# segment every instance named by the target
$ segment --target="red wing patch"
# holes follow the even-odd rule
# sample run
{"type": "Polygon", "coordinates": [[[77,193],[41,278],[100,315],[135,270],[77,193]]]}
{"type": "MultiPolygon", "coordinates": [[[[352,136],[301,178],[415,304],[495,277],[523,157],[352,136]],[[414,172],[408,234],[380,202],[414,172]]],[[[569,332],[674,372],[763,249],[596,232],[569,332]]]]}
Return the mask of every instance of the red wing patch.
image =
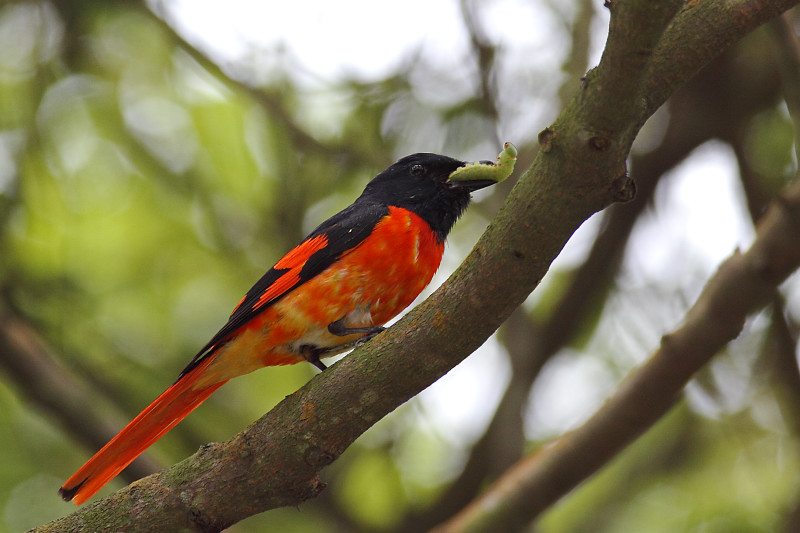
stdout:
{"type": "Polygon", "coordinates": [[[284,293],[296,285],[300,280],[300,272],[308,259],[316,252],[326,247],[328,243],[328,239],[326,235],[320,234],[302,243],[293,249],[282,258],[273,268],[276,270],[288,270],[273,282],[270,286],[266,288],[257,301],[253,304],[252,309],[256,310],[284,293]]]}

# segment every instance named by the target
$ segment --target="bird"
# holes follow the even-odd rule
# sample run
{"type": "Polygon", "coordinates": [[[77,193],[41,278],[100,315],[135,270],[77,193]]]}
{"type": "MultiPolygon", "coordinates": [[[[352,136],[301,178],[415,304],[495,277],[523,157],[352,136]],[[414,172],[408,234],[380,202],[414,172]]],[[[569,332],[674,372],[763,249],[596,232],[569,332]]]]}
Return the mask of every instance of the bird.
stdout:
{"type": "Polygon", "coordinates": [[[182,420],[228,380],[263,367],[308,362],[323,371],[327,367],[321,360],[380,334],[386,323],[411,304],[432,279],[442,259],[446,237],[471,201],[471,193],[503,180],[492,161],[469,163],[447,156],[430,153],[418,153],[403,157],[373,178],[353,204],[321,223],[262,276],[235,307],[227,322],[181,371],[176,381],[129,423],[59,488],[60,497],[80,506],[114,478],[141,453],[182,420]]]}

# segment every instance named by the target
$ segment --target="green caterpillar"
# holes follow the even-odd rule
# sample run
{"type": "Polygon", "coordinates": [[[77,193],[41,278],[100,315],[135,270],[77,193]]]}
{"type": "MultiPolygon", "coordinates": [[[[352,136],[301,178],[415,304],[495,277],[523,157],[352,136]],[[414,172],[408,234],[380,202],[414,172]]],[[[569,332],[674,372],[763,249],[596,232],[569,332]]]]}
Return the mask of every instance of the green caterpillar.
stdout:
{"type": "Polygon", "coordinates": [[[495,163],[477,162],[469,163],[450,174],[449,179],[458,181],[473,180],[491,180],[497,182],[504,181],[513,171],[517,156],[517,149],[512,143],[506,142],[495,163]]]}

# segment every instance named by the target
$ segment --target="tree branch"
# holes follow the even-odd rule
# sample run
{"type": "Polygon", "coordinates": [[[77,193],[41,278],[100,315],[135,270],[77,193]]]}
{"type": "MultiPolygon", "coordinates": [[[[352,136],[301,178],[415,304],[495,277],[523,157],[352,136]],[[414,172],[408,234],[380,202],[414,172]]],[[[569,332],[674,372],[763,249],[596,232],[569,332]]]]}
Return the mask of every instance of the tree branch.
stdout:
{"type": "Polygon", "coordinates": [[[664,33],[650,64],[650,73],[642,92],[645,103],[643,109],[642,124],[679,87],[712,59],[758,26],[775,17],[797,4],[795,0],[709,0],[686,2],[664,33]]]}
{"type": "Polygon", "coordinates": [[[736,253],[723,263],[687,315],[683,327],[662,338],[662,344],[648,362],[623,382],[615,395],[580,428],[562,437],[549,447],[525,458],[461,513],[434,531],[438,533],[473,533],[497,531],[516,531],[605,464],[668,411],[692,376],[741,331],[747,315],[770,302],[778,285],[800,266],[800,180],[797,180],[775,200],[757,227],[757,239],[746,254],[736,253]]]}
{"type": "Polygon", "coordinates": [[[794,125],[796,138],[795,147],[796,156],[800,159],[800,41],[793,28],[792,20],[785,14],[772,20],[770,24],[771,33],[776,43],[777,51],[776,55],[779,61],[784,97],[794,125]]]}
{"type": "MultiPolygon", "coordinates": [[[[535,161],[511,193],[505,205],[462,266],[432,296],[394,326],[315,378],[229,442],[204,446],[197,454],[165,471],[141,480],[38,531],[101,529],[218,531],[243,518],[275,507],[298,504],[318,494],[323,487],[317,474],[371,425],[446,373],[484,342],[533,289],[570,236],[587,217],[615,201],[631,198],[632,184],[625,174],[625,160],[640,122],[644,122],[641,92],[646,85],[647,61],[640,52],[653,49],[680,2],[673,0],[666,2],[619,2],[619,11],[612,9],[612,27],[606,56],[559,120],[540,135],[542,147],[535,161]]],[[[729,11],[729,2],[709,1],[718,10],[729,11]]],[[[712,20],[702,31],[713,34],[716,30],[712,20]]],[[[763,21],[767,16],[758,11],[749,17],[763,21]]],[[[742,23],[741,36],[751,27],[742,23]]]]}

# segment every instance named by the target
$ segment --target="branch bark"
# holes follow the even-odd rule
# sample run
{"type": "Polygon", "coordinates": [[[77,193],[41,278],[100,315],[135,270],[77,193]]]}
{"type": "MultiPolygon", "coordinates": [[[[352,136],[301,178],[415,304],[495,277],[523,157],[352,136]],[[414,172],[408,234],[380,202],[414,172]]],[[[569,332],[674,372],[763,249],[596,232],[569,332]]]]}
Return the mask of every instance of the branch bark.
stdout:
{"type": "MultiPolygon", "coordinates": [[[[612,4],[612,22],[607,48],[599,67],[588,75],[581,91],[556,122],[539,136],[543,147],[467,260],[442,287],[395,326],[315,378],[243,432],[226,443],[205,445],[197,454],[167,470],[144,479],[37,531],[159,530],[218,531],[247,516],[280,506],[296,505],[318,494],[324,488],[317,474],[375,422],[445,374],[479,346],[531,292],[572,233],[590,215],[615,201],[629,199],[633,191],[624,164],[639,127],[678,85],[737,38],[799,0],[737,2],[708,0],[703,12],[718,15],[704,20],[703,35],[726,31],[726,36],[693,53],[658,55],[657,44],[682,2],[675,0],[656,2],[621,0],[612,4]],[[674,73],[671,91],[661,90],[645,99],[643,95],[666,68],[674,73]],[[736,11],[741,24],[725,26],[730,10],[736,11]]],[[[690,46],[694,36],[682,36],[690,46]]]]}

